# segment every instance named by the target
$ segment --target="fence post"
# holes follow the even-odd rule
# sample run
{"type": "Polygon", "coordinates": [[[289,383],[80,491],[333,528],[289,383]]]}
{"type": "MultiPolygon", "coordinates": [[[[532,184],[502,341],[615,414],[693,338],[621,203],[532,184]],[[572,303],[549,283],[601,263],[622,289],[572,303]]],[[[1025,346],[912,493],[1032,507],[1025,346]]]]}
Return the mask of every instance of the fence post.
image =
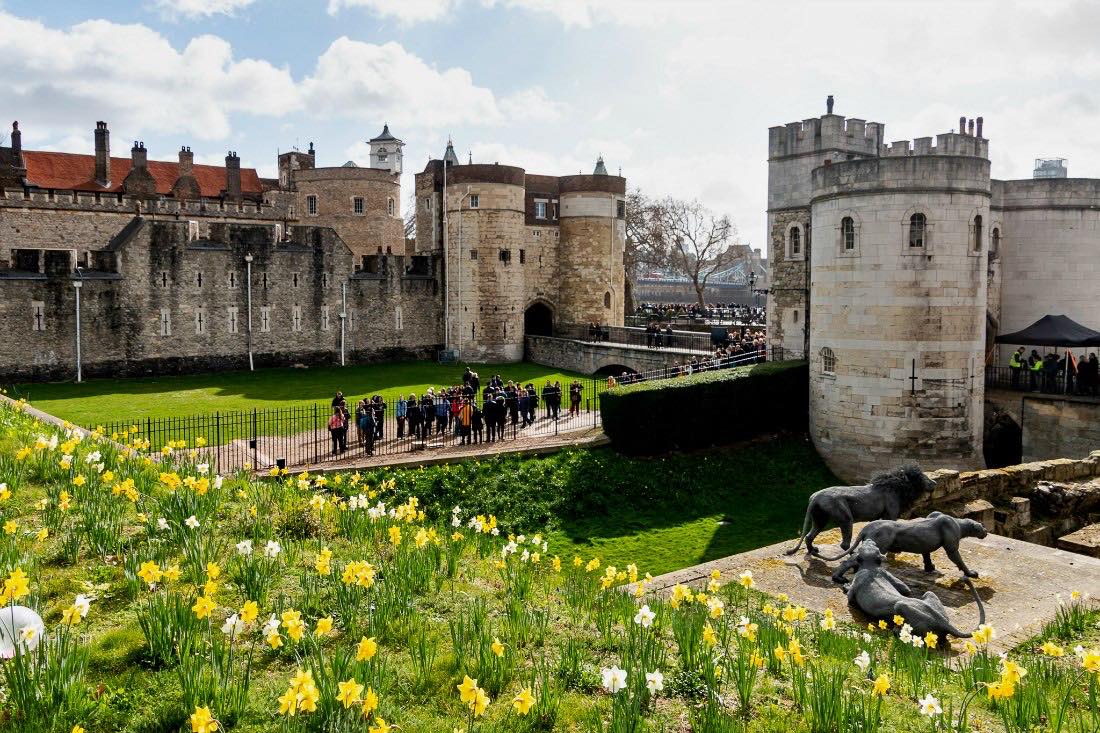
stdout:
{"type": "Polygon", "coordinates": [[[315,464],[319,461],[318,452],[318,444],[317,442],[319,437],[318,430],[318,425],[317,404],[314,402],[312,411],[313,413],[313,436],[314,456],[313,463],[315,464]]]}
{"type": "Polygon", "coordinates": [[[223,465],[221,430],[220,411],[216,413],[216,436],[215,436],[217,448],[217,460],[219,471],[224,470],[223,465]]]}
{"type": "Polygon", "coordinates": [[[251,432],[252,436],[250,443],[250,447],[252,448],[253,470],[258,470],[258,447],[257,424],[257,412],[256,408],[253,408],[252,413],[252,428],[251,432]]]}
{"type": "Polygon", "coordinates": [[[153,441],[152,422],[151,418],[147,418],[146,433],[147,438],[150,442],[150,451],[153,447],[153,441]]]}

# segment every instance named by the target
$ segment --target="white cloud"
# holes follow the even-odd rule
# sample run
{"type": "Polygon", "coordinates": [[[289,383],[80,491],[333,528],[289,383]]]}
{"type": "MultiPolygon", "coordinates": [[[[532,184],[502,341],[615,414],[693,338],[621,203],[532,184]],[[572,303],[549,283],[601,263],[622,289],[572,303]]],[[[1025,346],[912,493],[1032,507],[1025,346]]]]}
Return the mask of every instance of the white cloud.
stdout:
{"type": "Polygon", "coordinates": [[[589,28],[598,23],[611,23],[628,26],[653,26],[679,14],[691,14],[696,7],[706,6],[704,0],[680,0],[676,3],[665,0],[480,0],[484,6],[519,9],[553,16],[566,28],[589,28]]]}
{"type": "Polygon", "coordinates": [[[153,7],[166,17],[171,18],[203,19],[215,15],[224,15],[231,16],[237,11],[250,5],[256,0],[153,0],[153,7]]]}
{"type": "Polygon", "coordinates": [[[566,112],[566,106],[551,99],[542,87],[535,86],[515,93],[501,99],[499,106],[501,112],[504,117],[512,121],[550,121],[558,119],[566,112]]]}
{"type": "Polygon", "coordinates": [[[89,120],[104,119],[137,131],[189,134],[202,139],[219,139],[229,135],[231,114],[245,112],[276,116],[299,107],[298,93],[289,72],[260,59],[234,59],[231,46],[222,38],[206,35],[193,38],[181,52],[155,30],[139,24],[118,24],[103,20],[84,21],[66,30],[50,28],[37,21],[23,19],[0,11],[0,55],[9,60],[5,71],[6,101],[12,109],[31,108],[38,123],[86,127],[89,120]]]}
{"type": "Polygon", "coordinates": [[[408,24],[440,20],[457,8],[459,0],[329,0],[327,9],[329,14],[334,15],[346,8],[364,8],[380,16],[393,18],[403,24],[408,24]]]}

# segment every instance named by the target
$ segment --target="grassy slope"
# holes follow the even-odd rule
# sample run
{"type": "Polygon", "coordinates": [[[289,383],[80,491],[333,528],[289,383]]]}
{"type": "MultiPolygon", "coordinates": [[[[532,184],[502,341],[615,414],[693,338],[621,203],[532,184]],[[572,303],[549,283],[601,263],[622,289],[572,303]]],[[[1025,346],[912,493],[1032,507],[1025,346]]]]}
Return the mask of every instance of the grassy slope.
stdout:
{"type": "MultiPolygon", "coordinates": [[[[306,369],[281,368],[196,375],[92,380],[82,383],[21,384],[14,387],[12,394],[26,397],[38,408],[78,424],[93,425],[99,422],[182,416],[203,413],[271,407],[288,407],[326,401],[340,388],[348,397],[379,393],[387,399],[412,392],[420,394],[429,386],[460,384],[464,364],[441,365],[427,360],[342,367],[323,367],[306,369]]],[[[536,381],[539,385],[547,379],[570,380],[579,375],[525,362],[510,364],[471,364],[485,385],[491,375],[498,373],[506,380],[536,381]]]]}

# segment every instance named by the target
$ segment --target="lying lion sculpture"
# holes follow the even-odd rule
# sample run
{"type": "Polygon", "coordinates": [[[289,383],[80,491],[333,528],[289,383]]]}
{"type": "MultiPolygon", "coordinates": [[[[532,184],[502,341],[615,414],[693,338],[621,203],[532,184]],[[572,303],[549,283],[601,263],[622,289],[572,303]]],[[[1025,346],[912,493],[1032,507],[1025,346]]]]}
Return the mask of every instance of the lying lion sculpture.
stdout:
{"type": "Polygon", "coordinates": [[[922,494],[930,492],[935,486],[934,482],[925,475],[918,466],[908,465],[894,470],[875,475],[869,484],[856,486],[834,486],[817,491],[810,497],[799,542],[787,555],[794,555],[805,541],[808,553],[813,555],[819,554],[812,541],[830,524],[839,525],[842,536],[841,548],[847,550],[851,545],[853,522],[880,519],[896,519],[914,503],[922,494]]]}
{"type": "MultiPolygon", "coordinates": [[[[922,636],[931,631],[943,640],[947,635],[963,638],[972,637],[972,632],[961,631],[952,624],[942,603],[934,593],[928,591],[920,598],[910,598],[911,591],[908,586],[882,567],[884,557],[873,540],[868,539],[860,543],[855,555],[857,569],[852,582],[844,587],[849,604],[874,620],[888,620],[900,615],[911,628],[911,633],[922,636]]],[[[985,609],[970,578],[965,578],[978,604],[980,615],[979,625],[985,624],[985,609]]]]}
{"type": "MultiPolygon", "coordinates": [[[[987,537],[987,531],[981,523],[971,519],[960,519],[938,512],[933,512],[926,518],[908,521],[892,520],[874,520],[861,529],[850,549],[834,557],[822,557],[828,561],[835,561],[852,554],[865,541],[873,541],[882,553],[908,552],[923,555],[925,572],[932,572],[936,569],[931,560],[931,553],[942,548],[948,557],[966,577],[977,578],[978,573],[967,568],[960,554],[959,549],[961,539],[970,537],[981,538],[987,537]]],[[[835,583],[842,584],[846,574],[857,566],[857,559],[851,558],[838,567],[832,578],[835,583]]]]}

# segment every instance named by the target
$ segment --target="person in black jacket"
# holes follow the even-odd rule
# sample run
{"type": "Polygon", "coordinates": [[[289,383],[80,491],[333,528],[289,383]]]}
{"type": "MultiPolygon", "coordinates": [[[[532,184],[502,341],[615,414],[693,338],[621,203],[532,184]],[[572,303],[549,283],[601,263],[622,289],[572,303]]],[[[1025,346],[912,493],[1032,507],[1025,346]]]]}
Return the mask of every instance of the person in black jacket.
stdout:
{"type": "Polygon", "coordinates": [[[484,415],[480,407],[478,407],[476,401],[471,401],[473,411],[471,424],[472,424],[473,443],[479,444],[482,442],[484,418],[484,415]]]}
{"type": "Polygon", "coordinates": [[[422,414],[420,404],[416,395],[412,394],[408,397],[406,413],[410,437],[420,440],[422,414]]]}

